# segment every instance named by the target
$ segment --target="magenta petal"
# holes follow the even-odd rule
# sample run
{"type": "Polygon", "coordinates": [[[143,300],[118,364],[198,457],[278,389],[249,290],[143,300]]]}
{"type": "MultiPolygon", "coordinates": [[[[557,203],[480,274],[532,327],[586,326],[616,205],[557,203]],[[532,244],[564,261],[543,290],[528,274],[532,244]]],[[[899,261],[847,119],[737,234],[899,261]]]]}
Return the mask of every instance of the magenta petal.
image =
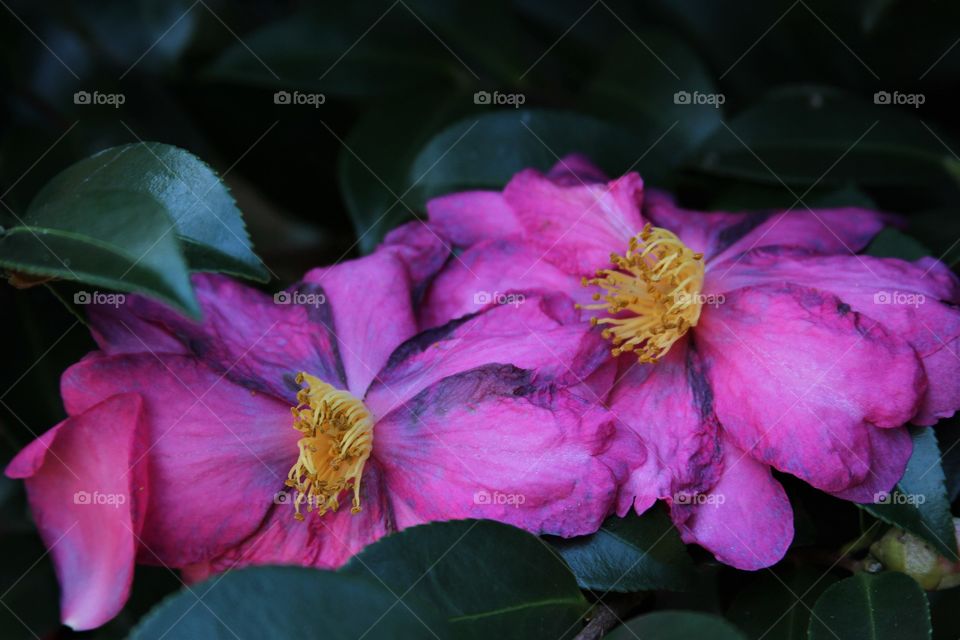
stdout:
{"type": "Polygon", "coordinates": [[[912,440],[906,427],[896,429],[870,429],[868,433],[870,440],[870,459],[872,463],[870,471],[861,483],[833,493],[836,497],[855,502],[864,503],[877,502],[881,494],[889,493],[903,476],[912,451],[912,440]]]}
{"type": "Polygon", "coordinates": [[[191,581],[198,581],[216,573],[252,565],[290,565],[332,569],[338,568],[367,545],[396,530],[383,486],[382,473],[374,460],[366,464],[361,485],[361,512],[352,515],[349,505],[319,517],[316,512],[306,513],[304,521],[295,520],[292,501],[276,505],[265,519],[261,528],[236,547],[209,561],[187,567],[187,574],[191,581]]]}
{"type": "Polygon", "coordinates": [[[540,381],[556,381],[565,385],[579,384],[609,359],[609,347],[588,324],[580,322],[571,300],[559,293],[548,296],[526,298],[516,305],[492,306],[483,312],[422,333],[400,347],[372,385],[364,401],[376,417],[384,416],[402,403],[445,377],[490,364],[510,365],[535,371],[540,381]]]}
{"type": "Polygon", "coordinates": [[[109,354],[126,353],[190,353],[238,383],[280,396],[290,393],[290,384],[284,380],[299,371],[305,371],[344,386],[342,367],[337,357],[334,339],[325,327],[332,324],[328,307],[316,302],[324,299],[323,291],[310,285],[301,288],[298,299],[290,295],[271,296],[224,277],[208,275],[194,275],[193,280],[203,313],[203,322],[198,324],[159,304],[133,295],[117,310],[101,307],[91,314],[94,335],[103,351],[109,354]]]}
{"type": "Polygon", "coordinates": [[[112,397],[80,414],[66,419],[23,450],[6,469],[8,477],[25,479],[29,502],[41,536],[51,555],[61,588],[61,615],[63,623],[77,630],[97,628],[118,614],[129,596],[144,508],[148,499],[146,465],[140,461],[145,448],[142,401],[135,394],[125,394],[112,397]]]}
{"type": "Polygon", "coordinates": [[[372,255],[333,266],[311,270],[304,278],[305,282],[322,286],[327,296],[327,304],[331,307],[333,322],[329,329],[336,337],[347,378],[347,387],[354,395],[361,397],[395,348],[416,333],[417,329],[412,304],[411,277],[404,260],[393,251],[379,250],[372,255]]]}
{"type": "Polygon", "coordinates": [[[609,179],[600,168],[584,155],[575,153],[566,156],[558,161],[547,173],[547,177],[557,184],[565,186],[574,186],[593,183],[607,183],[609,179]]]}
{"type": "Polygon", "coordinates": [[[419,310],[421,328],[430,328],[444,324],[449,321],[481,310],[493,302],[517,299],[517,294],[526,295],[556,291],[585,295],[589,293],[580,284],[579,279],[542,259],[542,255],[517,238],[486,241],[476,244],[451,262],[436,278],[430,287],[419,310]]]}
{"type": "Polygon", "coordinates": [[[723,443],[723,471],[718,482],[708,493],[687,497],[684,503],[674,502],[671,506],[671,514],[686,542],[699,544],[710,551],[722,562],[743,570],[755,570],[771,566],[783,558],[793,538],[793,512],[785,492],[779,482],[773,478],[767,465],[758,462],[725,439],[723,443]]]}
{"type": "Polygon", "coordinates": [[[608,265],[611,252],[621,253],[627,250],[629,239],[641,231],[643,222],[639,209],[643,191],[643,182],[637,174],[629,174],[607,184],[563,186],[534,170],[525,170],[516,175],[505,188],[504,197],[515,212],[524,230],[524,239],[533,248],[542,254],[544,259],[572,274],[580,276],[592,275],[599,269],[608,265]]]}
{"type": "Polygon", "coordinates": [[[291,428],[290,404],[270,396],[240,387],[190,357],[143,354],[116,356],[91,355],[66,371],[62,380],[62,394],[68,414],[76,417],[111,395],[133,391],[143,398],[146,416],[145,425],[149,447],[146,460],[151,481],[149,502],[142,536],[145,548],[139,559],[144,562],[179,566],[213,557],[230,548],[256,530],[272,503],[297,455],[298,432],[291,428]]]}
{"type": "Polygon", "coordinates": [[[419,289],[445,264],[452,250],[449,243],[427,224],[418,220],[400,226],[389,232],[379,250],[395,253],[407,266],[413,290],[419,289]]]}
{"type": "Polygon", "coordinates": [[[861,316],[835,297],[816,290],[787,284],[771,284],[728,291],[724,303],[714,307],[705,307],[694,337],[706,364],[714,396],[714,407],[725,431],[738,446],[765,463],[792,474],[825,491],[839,491],[862,482],[872,467],[869,431],[877,427],[899,427],[912,417],[925,390],[925,377],[918,356],[906,341],[887,332],[876,322],[861,316]]]}
{"type": "Polygon", "coordinates": [[[514,211],[499,192],[487,191],[470,191],[434,198],[427,203],[427,210],[430,224],[441,236],[457,247],[468,247],[483,240],[504,237],[521,232],[521,227],[514,211]]]}
{"type": "Polygon", "coordinates": [[[538,380],[536,373],[507,365],[489,365],[444,378],[377,422],[374,455],[382,467],[399,528],[438,519],[481,518],[500,520],[536,533],[572,536],[594,532],[612,510],[617,484],[629,471],[623,463],[609,458],[616,432],[609,414],[596,404],[577,398],[558,385],[538,380]]]}
{"type": "Polygon", "coordinates": [[[712,410],[712,394],[701,365],[699,357],[685,339],[674,345],[665,358],[653,365],[639,365],[632,356],[620,357],[622,372],[610,397],[610,411],[616,416],[618,427],[628,429],[638,436],[648,453],[645,463],[637,469],[623,487],[619,498],[618,513],[623,514],[633,505],[640,514],[658,500],[705,491],[716,482],[720,468],[719,424],[712,410]]]}
{"type": "Polygon", "coordinates": [[[955,305],[960,281],[941,263],[929,260],[910,263],[897,259],[856,256],[783,255],[767,251],[746,253],[722,278],[708,278],[709,291],[715,293],[752,284],[791,282],[832,293],[857,312],[879,322],[890,332],[908,341],[922,358],[929,386],[914,422],[931,425],[939,418],[951,416],[960,406],[960,359],[956,355],[956,342],[960,336],[960,312],[955,305]]]}

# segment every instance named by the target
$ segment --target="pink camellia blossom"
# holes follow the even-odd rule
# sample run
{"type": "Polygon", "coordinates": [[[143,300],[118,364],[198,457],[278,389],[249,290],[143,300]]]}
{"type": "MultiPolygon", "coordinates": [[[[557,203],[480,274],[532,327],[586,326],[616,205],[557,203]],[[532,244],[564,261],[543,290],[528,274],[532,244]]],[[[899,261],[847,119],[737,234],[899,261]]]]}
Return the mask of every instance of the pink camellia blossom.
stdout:
{"type": "Polygon", "coordinates": [[[582,331],[600,333],[611,342],[616,382],[610,390],[594,383],[595,400],[608,406],[621,425],[641,438],[648,456],[621,489],[617,513],[647,510],[657,499],[665,499],[684,538],[708,548],[722,561],[747,570],[767,566],[781,559],[793,536],[791,505],[770,467],[794,475],[822,490],[851,501],[872,502],[901,478],[912,447],[906,424],[930,425],[960,408],[960,313],[954,305],[960,298],[957,278],[940,262],[928,258],[915,262],[857,255],[890,220],[885,214],[854,208],[758,213],[703,213],[681,209],[663,194],[644,194],[641,178],[632,173],[611,182],[580,156],[563,160],[546,175],[530,169],[517,174],[502,192],[467,192],[436,198],[427,205],[432,227],[462,251],[432,282],[419,317],[426,328],[480,308],[474,291],[496,291],[498,296],[561,291],[579,300],[582,331]]]}
{"type": "MultiPolygon", "coordinates": [[[[7,467],[8,476],[25,479],[29,502],[62,584],[62,620],[75,629],[94,628],[116,615],[127,599],[136,562],[179,568],[192,580],[237,566],[268,563],[336,567],[371,542],[391,532],[431,520],[493,518],[535,532],[571,536],[595,531],[614,507],[617,488],[640,462],[606,457],[621,436],[607,413],[583,399],[582,383],[605,358],[604,340],[580,332],[572,302],[559,293],[529,298],[518,311],[496,308],[417,336],[411,293],[431,262],[423,246],[391,245],[368,257],[308,273],[300,284],[275,298],[218,276],[194,276],[205,322],[198,325],[135,295],[119,308],[93,308],[89,317],[100,349],[65,371],[61,392],[69,417],[25,448],[7,467]]],[[[422,241],[425,236],[403,229],[404,240],[422,241]]]]}

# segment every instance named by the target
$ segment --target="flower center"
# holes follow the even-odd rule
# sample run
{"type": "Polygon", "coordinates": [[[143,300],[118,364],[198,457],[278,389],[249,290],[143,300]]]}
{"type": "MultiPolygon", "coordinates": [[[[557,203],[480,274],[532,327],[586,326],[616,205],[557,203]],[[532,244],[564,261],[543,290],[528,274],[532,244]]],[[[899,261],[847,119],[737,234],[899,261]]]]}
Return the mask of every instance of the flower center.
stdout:
{"type": "Polygon", "coordinates": [[[611,352],[614,357],[626,352],[636,352],[640,363],[655,362],[669,351],[670,347],[699,321],[702,303],[700,294],[704,278],[703,255],[692,251],[671,232],[648,223],[641,233],[631,239],[626,255],[611,254],[612,269],[599,270],[594,279],[583,278],[583,286],[599,286],[605,293],[595,293],[592,298],[599,302],[583,308],[607,311],[610,317],[593,317],[591,325],[606,325],[601,335],[615,346],[611,352]]]}
{"type": "Polygon", "coordinates": [[[292,408],[294,419],[293,427],[304,436],[298,442],[299,455],[284,484],[297,490],[294,502],[297,520],[305,519],[299,509],[306,502],[308,512],[317,509],[319,516],[330,510],[336,511],[339,506],[338,496],[346,489],[353,487],[352,514],[361,511],[359,493],[363,469],[372,449],[374,419],[362,402],[346,391],[339,390],[311,375],[301,372],[296,379],[298,384],[307,383],[297,394],[298,405],[292,408]]]}

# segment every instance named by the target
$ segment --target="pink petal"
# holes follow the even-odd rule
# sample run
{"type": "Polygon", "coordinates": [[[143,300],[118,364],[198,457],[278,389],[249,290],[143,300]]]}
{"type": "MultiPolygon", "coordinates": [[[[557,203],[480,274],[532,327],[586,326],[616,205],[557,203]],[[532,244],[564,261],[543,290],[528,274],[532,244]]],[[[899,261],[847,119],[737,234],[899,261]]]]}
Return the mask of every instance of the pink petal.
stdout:
{"type": "Polygon", "coordinates": [[[648,453],[644,466],[638,468],[624,485],[619,498],[618,513],[625,514],[632,505],[640,514],[660,499],[672,499],[677,495],[695,494],[709,489],[716,481],[721,467],[718,422],[712,408],[712,392],[703,371],[699,356],[689,345],[689,341],[682,340],[675,344],[665,358],[654,365],[639,365],[634,357],[627,355],[618,359],[623,370],[610,397],[610,411],[616,416],[618,428],[629,429],[645,446],[648,453]]]}
{"type": "Polygon", "coordinates": [[[559,381],[565,385],[579,384],[609,359],[609,346],[585,323],[581,322],[571,300],[559,294],[526,298],[514,305],[493,305],[483,312],[420,334],[400,347],[372,385],[364,401],[375,416],[384,416],[404,402],[445,377],[490,364],[509,365],[535,371],[540,381],[559,381]]]}
{"type": "Polygon", "coordinates": [[[419,310],[421,328],[430,328],[442,325],[449,321],[480,310],[497,300],[506,301],[517,294],[528,295],[557,291],[588,297],[578,278],[563,271],[544,259],[541,254],[517,238],[486,241],[477,244],[450,262],[432,283],[419,310]]]}
{"type": "Polygon", "coordinates": [[[327,303],[332,309],[332,323],[327,327],[336,337],[347,378],[347,389],[360,398],[395,348],[417,332],[412,303],[411,277],[403,258],[394,251],[379,250],[370,256],[328,267],[315,269],[306,274],[303,281],[321,286],[328,297],[327,303]]]}
{"type": "Polygon", "coordinates": [[[449,243],[427,224],[418,220],[400,226],[389,232],[378,250],[391,252],[398,256],[406,265],[413,288],[417,289],[425,285],[426,281],[439,271],[449,257],[452,249],[449,243]]]}
{"type": "Polygon", "coordinates": [[[149,444],[146,460],[152,483],[143,535],[145,552],[141,553],[140,561],[178,566],[212,557],[235,545],[257,529],[296,458],[298,433],[291,427],[290,403],[237,385],[192,358],[181,356],[133,354],[118,356],[90,356],[66,371],[62,381],[62,394],[67,411],[72,416],[80,415],[102,400],[118,393],[134,392],[143,398],[145,411],[145,437],[149,444]]]}
{"type": "Polygon", "coordinates": [[[505,237],[521,232],[521,227],[513,210],[507,203],[500,192],[489,191],[469,191],[435,198],[426,203],[430,225],[444,238],[454,245],[460,247],[467,247],[484,240],[505,237]]]}
{"type": "Polygon", "coordinates": [[[861,483],[833,493],[837,497],[854,502],[865,503],[877,502],[880,494],[890,493],[903,476],[909,459],[912,453],[912,441],[907,428],[897,428],[895,429],[868,429],[870,441],[870,459],[872,463],[870,471],[861,483]]]}
{"type": "Polygon", "coordinates": [[[6,469],[8,477],[25,479],[29,502],[41,536],[52,557],[61,588],[61,616],[64,623],[77,631],[98,627],[117,615],[129,596],[144,511],[148,497],[146,464],[141,462],[142,453],[146,448],[142,401],[134,393],[111,397],[80,414],[66,419],[23,450],[6,469]]]}
{"type": "Polygon", "coordinates": [[[523,228],[524,240],[548,261],[569,273],[580,276],[592,275],[596,270],[608,266],[611,252],[623,253],[627,248],[630,238],[640,232],[644,224],[639,209],[643,191],[643,180],[633,172],[607,184],[563,186],[534,170],[525,170],[516,175],[505,188],[504,197],[515,212],[523,228]]]}
{"type": "Polygon", "coordinates": [[[629,465],[642,462],[642,452],[637,460],[623,461],[610,450],[617,434],[610,416],[595,403],[577,398],[556,383],[538,378],[537,373],[508,365],[491,364],[441,379],[377,422],[374,455],[383,468],[397,523],[401,528],[433,520],[465,518],[495,519],[538,533],[572,536],[594,532],[613,508],[616,486],[630,473],[629,465]]]}
{"type": "Polygon", "coordinates": [[[960,281],[941,263],[933,261],[910,263],[898,259],[851,256],[784,255],[769,251],[756,251],[745,255],[723,277],[713,278],[708,273],[708,290],[717,293],[753,284],[791,282],[832,293],[857,312],[881,323],[885,329],[909,342],[921,357],[927,374],[928,387],[915,422],[928,425],[953,414],[960,406],[960,360],[956,356],[956,342],[960,336],[960,312],[955,305],[960,281]]]}
{"type": "Polygon", "coordinates": [[[296,295],[270,296],[225,277],[208,275],[194,275],[193,280],[203,313],[203,322],[198,324],[159,304],[137,296],[130,296],[125,304],[116,309],[100,307],[90,313],[94,336],[102,350],[108,354],[131,353],[191,353],[238,383],[278,395],[289,394],[293,376],[299,371],[306,371],[344,387],[342,366],[337,357],[334,339],[325,327],[333,325],[329,306],[321,302],[325,297],[322,289],[309,285],[302,287],[296,295]]]}
{"type": "Polygon", "coordinates": [[[306,513],[303,521],[295,520],[292,502],[275,505],[265,520],[261,528],[238,546],[211,560],[188,567],[186,573],[191,581],[195,582],[224,571],[255,565],[290,565],[332,569],[338,568],[367,545],[396,530],[384,488],[382,474],[374,460],[366,464],[361,484],[361,512],[352,515],[349,504],[336,511],[319,516],[316,512],[306,513]]]}
{"type": "Polygon", "coordinates": [[[607,183],[609,179],[600,168],[593,164],[591,160],[584,155],[574,153],[566,156],[558,161],[547,173],[547,177],[558,185],[567,186],[574,186],[593,183],[607,183]]]}
{"type": "Polygon", "coordinates": [[[704,359],[713,391],[715,412],[733,442],[759,460],[798,477],[823,490],[836,492],[862,482],[876,463],[872,458],[869,429],[898,427],[911,419],[925,390],[925,377],[917,355],[906,341],[888,333],[879,324],[855,312],[838,299],[813,289],[787,284],[746,287],[727,293],[724,304],[705,308],[695,332],[696,343],[704,359]]]}
{"type": "Polygon", "coordinates": [[[699,544],[710,551],[722,562],[743,570],[756,570],[773,565],[783,558],[793,538],[793,513],[788,499],[780,483],[773,478],[768,467],[756,461],[725,439],[723,445],[723,471],[717,484],[707,493],[687,498],[686,504],[675,502],[671,505],[671,514],[686,542],[699,544]]]}

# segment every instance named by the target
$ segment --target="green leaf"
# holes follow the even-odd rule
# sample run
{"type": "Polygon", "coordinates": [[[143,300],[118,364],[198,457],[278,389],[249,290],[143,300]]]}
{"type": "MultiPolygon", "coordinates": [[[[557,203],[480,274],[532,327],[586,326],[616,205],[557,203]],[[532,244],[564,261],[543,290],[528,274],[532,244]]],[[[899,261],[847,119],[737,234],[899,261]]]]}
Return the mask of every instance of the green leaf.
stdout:
{"type": "Polygon", "coordinates": [[[811,609],[822,592],[836,580],[830,573],[824,574],[819,570],[805,566],[760,573],[755,580],[739,590],[726,616],[745,632],[748,638],[759,640],[763,638],[775,638],[781,640],[803,640],[806,636],[811,609]]]}
{"type": "MultiPolygon", "coordinates": [[[[531,167],[546,170],[565,155],[574,152],[584,153],[611,175],[619,175],[631,167],[644,172],[645,167],[662,175],[665,168],[655,153],[644,154],[663,132],[651,132],[647,138],[589,116],[568,112],[545,110],[505,109],[459,121],[436,135],[418,154],[409,172],[412,182],[418,180],[419,203],[435,196],[468,189],[500,189],[520,170],[531,167]]],[[[654,149],[666,153],[669,142],[665,137],[654,149]]]]}
{"type": "Polygon", "coordinates": [[[859,506],[881,520],[899,527],[927,541],[940,553],[957,562],[957,541],[945,485],[940,452],[934,430],[926,427],[912,429],[913,452],[903,477],[885,504],[865,504],[859,506]]]}
{"type": "Polygon", "coordinates": [[[780,91],[737,116],[704,144],[693,167],[706,173],[774,184],[847,186],[853,184],[889,187],[928,185],[949,182],[952,158],[947,150],[916,117],[889,105],[875,105],[831,89],[800,87],[780,91]]]}
{"type": "Polygon", "coordinates": [[[858,639],[883,640],[929,640],[931,633],[929,606],[925,595],[915,581],[904,574],[890,572],[879,574],[861,573],[838,582],[827,589],[817,601],[813,609],[808,636],[810,640],[849,640],[858,639]]]}
{"type": "Polygon", "coordinates": [[[411,217],[410,210],[419,205],[410,190],[419,176],[409,176],[408,172],[417,152],[441,127],[473,106],[471,97],[465,94],[433,93],[418,94],[391,101],[367,111],[350,133],[338,158],[338,176],[341,190],[357,234],[361,252],[370,253],[390,230],[411,217]],[[426,113],[423,108],[426,102],[432,106],[426,113]]]}
{"type": "Polygon", "coordinates": [[[917,240],[893,228],[888,227],[882,230],[871,242],[865,251],[868,255],[879,257],[892,257],[904,260],[913,261],[931,254],[930,250],[917,240]]]}
{"type": "Polygon", "coordinates": [[[415,616],[408,607],[396,603],[399,597],[373,579],[297,567],[255,567],[232,571],[181,591],[154,608],[131,633],[130,640],[157,640],[162,637],[232,640],[236,638],[296,638],[306,640],[353,640],[365,636],[375,638],[423,638],[450,637],[445,621],[432,615],[429,606],[417,606],[415,616]]]}
{"type": "MultiPolygon", "coordinates": [[[[129,144],[107,149],[71,166],[53,178],[40,192],[31,204],[30,211],[79,194],[109,190],[148,196],[157,202],[175,224],[175,233],[182,245],[187,261],[193,271],[217,271],[261,281],[269,279],[264,265],[254,253],[240,212],[226,187],[211,168],[189,152],[170,145],[152,142],[129,144]]],[[[96,215],[101,218],[108,209],[101,209],[96,215]]],[[[85,224],[97,224],[92,219],[85,224]]]]}
{"type": "Polygon", "coordinates": [[[659,611],[632,619],[605,636],[609,640],[688,640],[692,638],[701,638],[713,640],[746,640],[744,635],[728,622],[718,616],[696,612],[684,611],[659,611]]]}
{"type": "Polygon", "coordinates": [[[596,534],[569,539],[550,537],[550,542],[570,566],[582,588],[600,591],[631,592],[650,590],[685,590],[691,587],[695,579],[694,565],[679,536],[663,509],[654,508],[639,516],[632,513],[625,518],[610,517],[596,534]]]}
{"type": "MultiPolygon", "coordinates": [[[[351,560],[341,571],[356,576],[375,576],[395,592],[429,604],[429,609],[449,619],[454,633],[452,637],[466,638],[517,637],[567,637],[579,630],[581,617],[587,612],[588,605],[569,570],[541,540],[519,529],[492,521],[462,520],[412,527],[369,546],[351,560]]],[[[405,596],[404,601],[419,614],[420,609],[405,596]]]]}
{"type": "Polygon", "coordinates": [[[172,230],[172,221],[157,201],[143,194],[117,191],[84,191],[63,196],[31,209],[24,220],[25,224],[8,230],[0,239],[0,266],[16,271],[45,276],[53,276],[120,291],[143,291],[195,316],[200,313],[190,282],[187,268],[172,230]]]}

